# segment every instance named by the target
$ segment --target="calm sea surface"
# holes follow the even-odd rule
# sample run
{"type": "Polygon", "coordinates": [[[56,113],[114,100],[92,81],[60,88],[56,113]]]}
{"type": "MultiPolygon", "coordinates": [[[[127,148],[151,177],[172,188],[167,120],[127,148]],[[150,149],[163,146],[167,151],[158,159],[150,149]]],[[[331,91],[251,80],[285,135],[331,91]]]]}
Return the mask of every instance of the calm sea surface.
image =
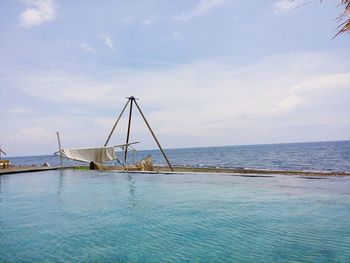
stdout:
{"type": "MultiPolygon", "coordinates": [[[[173,149],[166,150],[172,165],[198,166],[205,167],[246,168],[293,170],[339,171],[350,171],[350,141],[338,141],[334,142],[295,143],[285,144],[254,145],[244,146],[211,147],[199,148],[173,149]]],[[[58,157],[51,155],[49,156],[34,156],[10,158],[11,162],[16,165],[42,165],[45,161],[52,165],[58,165],[59,161],[58,157]]],[[[166,165],[158,149],[149,151],[138,151],[134,159],[139,159],[151,154],[155,164],[166,165]]],[[[79,163],[65,160],[64,165],[82,165],[79,163]]],[[[131,153],[130,160],[133,159],[131,153]]]]}
{"type": "Polygon", "coordinates": [[[153,175],[110,172],[65,170],[35,173],[6,175],[0,176],[0,262],[269,262],[350,262],[350,177],[328,177],[321,179],[310,179],[293,176],[249,177],[222,175],[192,174],[153,175]]]}

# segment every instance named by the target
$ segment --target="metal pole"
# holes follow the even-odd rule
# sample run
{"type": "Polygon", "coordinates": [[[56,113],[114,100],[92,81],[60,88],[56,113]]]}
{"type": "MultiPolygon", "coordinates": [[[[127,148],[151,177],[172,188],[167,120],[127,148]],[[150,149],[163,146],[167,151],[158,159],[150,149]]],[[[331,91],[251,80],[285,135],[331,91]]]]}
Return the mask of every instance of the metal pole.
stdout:
{"type": "Polygon", "coordinates": [[[58,130],[56,133],[57,135],[58,144],[59,148],[60,158],[60,165],[61,167],[63,166],[63,162],[62,151],[60,138],[58,130]]]}
{"type": "Polygon", "coordinates": [[[174,172],[173,168],[170,163],[167,157],[160,144],[155,135],[146,119],[137,102],[135,100],[134,102],[139,111],[147,126],[151,133],[159,148],[168,165],[172,172],[173,170],[174,172]]]}
{"type": "Polygon", "coordinates": [[[122,110],[113,127],[104,145],[105,146],[107,146],[108,143],[117,125],[125,110],[128,105],[128,104],[130,101],[129,99],[126,104],[122,110]]]}
{"type": "Polygon", "coordinates": [[[130,106],[129,116],[128,125],[127,135],[126,139],[126,143],[124,159],[125,164],[126,164],[127,158],[128,145],[129,141],[130,132],[131,124],[132,110],[133,106],[133,102],[135,102],[135,98],[133,96],[129,98],[129,101],[131,101],[130,106]]]}

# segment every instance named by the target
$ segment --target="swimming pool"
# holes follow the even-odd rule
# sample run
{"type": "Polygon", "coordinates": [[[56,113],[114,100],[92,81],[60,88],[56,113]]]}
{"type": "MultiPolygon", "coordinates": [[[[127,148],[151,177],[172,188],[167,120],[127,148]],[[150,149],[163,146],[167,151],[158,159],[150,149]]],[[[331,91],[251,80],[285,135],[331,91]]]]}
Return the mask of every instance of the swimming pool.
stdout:
{"type": "Polygon", "coordinates": [[[64,170],[35,173],[0,176],[0,262],[76,261],[93,262],[285,262],[297,261],[308,262],[350,262],[350,177],[339,177],[314,179],[292,176],[247,177],[224,175],[194,174],[152,175],[109,172],[64,170]]]}

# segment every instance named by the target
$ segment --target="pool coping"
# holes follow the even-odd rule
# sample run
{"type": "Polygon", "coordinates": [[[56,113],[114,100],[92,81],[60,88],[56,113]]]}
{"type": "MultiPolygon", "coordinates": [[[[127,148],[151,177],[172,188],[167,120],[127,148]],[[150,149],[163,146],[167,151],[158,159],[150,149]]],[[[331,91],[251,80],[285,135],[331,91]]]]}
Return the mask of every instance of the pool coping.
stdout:
{"type": "MultiPolygon", "coordinates": [[[[216,174],[233,175],[249,177],[271,177],[280,175],[295,176],[310,178],[315,179],[313,178],[321,177],[350,176],[350,172],[331,172],[309,171],[275,170],[251,169],[243,169],[221,168],[208,168],[186,167],[174,167],[175,171],[172,171],[166,167],[156,166],[154,171],[146,171],[124,170],[121,167],[113,169],[105,170],[95,170],[93,171],[108,172],[128,173],[149,174],[216,174]]],[[[87,166],[69,166],[65,167],[57,166],[50,167],[38,166],[15,166],[8,168],[4,169],[0,169],[0,175],[35,172],[40,172],[54,170],[65,170],[69,169],[76,170],[74,169],[86,171],[89,170],[87,166]]]]}

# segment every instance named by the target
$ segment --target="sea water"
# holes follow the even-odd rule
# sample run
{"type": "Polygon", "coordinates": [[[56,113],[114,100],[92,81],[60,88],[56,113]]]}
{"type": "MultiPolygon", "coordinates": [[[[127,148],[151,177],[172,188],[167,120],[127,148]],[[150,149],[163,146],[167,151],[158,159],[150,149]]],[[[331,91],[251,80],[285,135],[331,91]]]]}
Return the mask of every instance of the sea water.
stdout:
{"type": "MultiPolygon", "coordinates": [[[[170,161],[173,165],[203,167],[242,168],[248,168],[275,170],[335,171],[339,172],[350,171],[350,141],[337,141],[333,142],[294,143],[282,144],[251,145],[241,146],[211,147],[193,148],[171,149],[165,149],[170,161]]],[[[51,165],[59,165],[59,157],[52,155],[46,156],[31,156],[10,158],[11,163],[15,165],[41,165],[47,162],[51,165]]],[[[129,161],[138,160],[150,154],[153,159],[155,164],[162,165],[167,165],[159,150],[138,151],[134,157],[132,151],[129,155],[129,161]]],[[[65,159],[63,164],[67,166],[74,165],[81,165],[85,163],[75,162],[65,159]]],[[[122,154],[117,151],[117,155],[122,160],[122,154]]],[[[119,163],[115,162],[111,164],[117,165],[119,163]]]]}
{"type": "Polygon", "coordinates": [[[133,174],[113,172],[65,170],[0,176],[0,262],[350,262],[350,177],[320,177],[278,176],[255,177],[235,176],[219,174],[133,174]]]}

